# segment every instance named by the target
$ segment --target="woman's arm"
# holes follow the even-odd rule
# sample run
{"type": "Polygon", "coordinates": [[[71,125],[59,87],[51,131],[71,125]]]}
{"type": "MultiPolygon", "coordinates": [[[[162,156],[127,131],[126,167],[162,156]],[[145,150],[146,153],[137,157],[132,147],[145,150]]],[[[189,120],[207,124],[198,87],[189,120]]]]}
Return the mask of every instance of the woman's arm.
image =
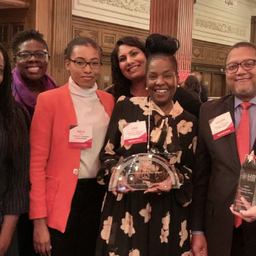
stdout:
{"type": "Polygon", "coordinates": [[[51,253],[51,248],[50,235],[46,222],[45,218],[39,218],[41,219],[36,219],[33,221],[34,227],[34,232],[33,236],[34,248],[36,252],[41,254],[43,253],[47,253],[47,255],[50,255],[51,253]]]}
{"type": "Polygon", "coordinates": [[[49,157],[52,137],[53,115],[54,110],[51,106],[51,99],[48,98],[47,95],[40,94],[38,97],[37,103],[31,125],[30,136],[31,155],[30,162],[30,179],[31,183],[30,200],[30,219],[34,219],[43,218],[47,217],[46,196],[45,190],[46,186],[46,175],[45,171],[49,157]]]}
{"type": "Polygon", "coordinates": [[[36,252],[46,255],[50,255],[51,248],[50,247],[50,236],[48,228],[46,224],[47,211],[46,200],[46,175],[45,171],[50,152],[52,136],[53,116],[54,109],[51,107],[50,100],[47,95],[38,95],[38,99],[31,125],[30,137],[31,149],[30,172],[31,187],[30,196],[30,218],[34,220],[34,234],[33,238],[34,242],[34,248],[36,252]]]}
{"type": "Polygon", "coordinates": [[[100,153],[101,168],[98,173],[97,176],[98,183],[103,185],[109,183],[109,181],[111,174],[111,169],[116,165],[119,160],[120,156],[117,155],[117,151],[120,146],[120,141],[121,133],[119,129],[119,122],[122,111],[123,101],[119,102],[117,102],[112,113],[105,139],[104,145],[100,153]]]}
{"type": "Polygon", "coordinates": [[[12,239],[13,234],[15,230],[19,217],[19,215],[5,215],[3,219],[2,228],[1,227],[0,238],[0,256],[4,256],[7,251],[12,239]]]}
{"type": "Polygon", "coordinates": [[[191,203],[192,197],[192,180],[194,165],[195,155],[195,151],[197,140],[197,119],[194,117],[189,121],[193,123],[193,126],[190,128],[193,130],[189,131],[189,130],[181,132],[180,130],[180,135],[179,135],[182,148],[182,150],[181,161],[175,164],[175,166],[179,172],[180,179],[183,181],[183,185],[179,189],[175,190],[175,197],[178,203],[184,207],[185,207],[191,203]]]}

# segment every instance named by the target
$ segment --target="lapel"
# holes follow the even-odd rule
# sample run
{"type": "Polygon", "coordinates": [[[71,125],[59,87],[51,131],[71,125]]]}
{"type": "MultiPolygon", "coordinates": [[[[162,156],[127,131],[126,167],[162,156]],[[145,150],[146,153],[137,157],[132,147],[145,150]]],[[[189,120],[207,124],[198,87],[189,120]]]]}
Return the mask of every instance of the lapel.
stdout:
{"type": "MultiPolygon", "coordinates": [[[[225,137],[226,141],[229,145],[229,149],[233,157],[232,161],[234,161],[236,166],[240,166],[239,156],[238,154],[236,140],[236,134],[235,132],[230,134],[226,136],[225,137]]],[[[235,124],[234,111],[234,96],[229,96],[224,102],[224,113],[229,111],[231,115],[233,123],[234,124],[235,124]]],[[[240,168],[239,171],[240,173],[240,168]]]]}
{"type": "Polygon", "coordinates": [[[61,99],[62,109],[64,109],[65,117],[66,121],[68,121],[70,125],[77,125],[77,119],[75,110],[71,96],[68,86],[68,83],[64,85],[60,88],[64,91],[62,91],[61,99]]]}

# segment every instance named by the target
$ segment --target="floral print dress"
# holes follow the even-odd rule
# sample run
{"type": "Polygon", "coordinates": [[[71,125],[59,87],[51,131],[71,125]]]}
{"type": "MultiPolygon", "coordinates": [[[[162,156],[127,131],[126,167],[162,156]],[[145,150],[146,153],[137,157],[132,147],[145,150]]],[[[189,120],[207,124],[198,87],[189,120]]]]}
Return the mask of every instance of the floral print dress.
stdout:
{"type": "Polygon", "coordinates": [[[138,97],[126,98],[122,96],[119,99],[115,107],[111,118],[106,137],[105,146],[102,150],[100,157],[102,162],[102,167],[97,176],[98,182],[107,186],[109,181],[111,168],[117,164],[121,156],[125,158],[134,154],[143,153],[147,153],[147,143],[140,143],[127,146],[124,143],[124,139],[123,128],[125,124],[140,121],[145,121],[150,134],[150,148],[160,153],[165,152],[176,152],[177,157],[171,160],[182,176],[184,181],[180,189],[173,189],[167,193],[150,193],[144,194],[144,191],[137,191],[114,195],[112,192],[107,192],[103,203],[99,236],[96,249],[96,256],[181,256],[189,255],[190,246],[189,227],[189,206],[191,201],[192,191],[192,168],[194,157],[194,151],[196,142],[197,120],[194,116],[182,109],[178,102],[174,104],[170,114],[166,116],[162,110],[152,101],[145,97],[138,97]],[[150,124],[148,128],[148,119],[150,124]]]}

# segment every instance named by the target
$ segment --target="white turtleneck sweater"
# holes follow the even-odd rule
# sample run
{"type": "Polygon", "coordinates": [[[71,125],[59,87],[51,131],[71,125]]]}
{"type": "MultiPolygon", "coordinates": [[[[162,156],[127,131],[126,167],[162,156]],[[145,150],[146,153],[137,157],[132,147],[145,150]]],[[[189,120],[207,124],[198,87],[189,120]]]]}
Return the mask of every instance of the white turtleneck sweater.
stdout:
{"type": "Polygon", "coordinates": [[[96,82],[92,88],[83,88],[77,85],[71,77],[69,79],[69,88],[71,96],[75,110],[78,125],[89,126],[93,126],[92,139],[92,148],[81,149],[81,155],[78,179],[85,178],[95,178],[100,167],[99,153],[103,145],[108,125],[110,119],[99,99],[96,93],[97,87],[96,82]]]}

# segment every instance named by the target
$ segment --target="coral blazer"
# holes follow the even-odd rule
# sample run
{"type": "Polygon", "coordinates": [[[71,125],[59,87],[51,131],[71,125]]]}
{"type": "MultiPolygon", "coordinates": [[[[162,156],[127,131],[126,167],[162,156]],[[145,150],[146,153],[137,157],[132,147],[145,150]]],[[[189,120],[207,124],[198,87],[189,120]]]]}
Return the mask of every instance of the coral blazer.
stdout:
{"type": "MultiPolygon", "coordinates": [[[[46,222],[49,227],[56,229],[64,233],[70,212],[72,199],[75,191],[78,179],[78,172],[80,161],[81,149],[69,148],[69,133],[70,125],[77,125],[77,119],[69,89],[67,83],[65,85],[57,89],[44,92],[39,95],[33,118],[31,125],[30,137],[31,149],[30,176],[32,186],[30,194],[30,219],[46,218],[46,222]]],[[[97,89],[96,94],[110,117],[114,106],[114,100],[113,96],[97,89]]]]}

